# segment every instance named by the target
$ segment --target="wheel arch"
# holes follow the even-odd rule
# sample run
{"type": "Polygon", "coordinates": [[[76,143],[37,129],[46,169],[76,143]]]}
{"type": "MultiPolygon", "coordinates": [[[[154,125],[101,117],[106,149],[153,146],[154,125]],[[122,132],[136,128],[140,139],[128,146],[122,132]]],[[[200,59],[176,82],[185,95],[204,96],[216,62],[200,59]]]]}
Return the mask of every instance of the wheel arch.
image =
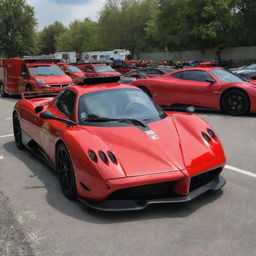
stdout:
{"type": "Polygon", "coordinates": [[[222,100],[225,94],[232,90],[238,90],[244,93],[245,93],[245,94],[247,97],[249,104],[249,109],[251,109],[251,102],[250,98],[248,94],[244,89],[236,87],[231,87],[227,89],[222,92],[220,99],[219,105],[221,110],[223,110],[222,104],[222,100]]]}

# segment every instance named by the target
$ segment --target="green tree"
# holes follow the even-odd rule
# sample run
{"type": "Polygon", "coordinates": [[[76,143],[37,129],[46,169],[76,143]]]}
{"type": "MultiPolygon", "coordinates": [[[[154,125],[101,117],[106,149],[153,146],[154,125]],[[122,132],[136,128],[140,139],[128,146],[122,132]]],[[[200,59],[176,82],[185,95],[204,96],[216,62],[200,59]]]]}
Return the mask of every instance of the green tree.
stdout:
{"type": "Polygon", "coordinates": [[[159,5],[156,13],[146,29],[147,35],[153,37],[155,41],[161,41],[161,45],[166,47],[170,50],[176,50],[199,49],[203,50],[208,48],[217,47],[221,48],[229,44],[232,39],[231,31],[232,17],[232,11],[234,6],[232,0],[159,0],[159,5]]]}
{"type": "Polygon", "coordinates": [[[56,39],[61,33],[65,32],[65,28],[63,24],[60,22],[57,21],[52,24],[44,28],[39,34],[39,39],[40,49],[42,54],[48,54],[55,53],[56,51],[56,39]]]}
{"type": "Polygon", "coordinates": [[[101,47],[107,50],[112,50],[116,48],[123,48],[131,50],[132,54],[137,53],[141,51],[146,49],[148,44],[145,39],[146,32],[145,31],[146,25],[150,20],[152,15],[155,8],[155,0],[107,0],[106,4],[100,14],[99,23],[99,35],[101,47]]]}
{"type": "Polygon", "coordinates": [[[28,5],[25,0],[0,0],[0,55],[7,57],[13,57],[31,54],[34,52],[34,41],[36,24],[36,20],[34,16],[34,8],[28,5]]]}
{"type": "Polygon", "coordinates": [[[57,43],[57,50],[60,51],[75,51],[79,53],[83,52],[88,51],[98,50],[98,26],[97,22],[94,22],[87,18],[82,21],[77,20],[71,23],[68,29],[67,29],[62,33],[58,35],[56,39],[57,43]]]}
{"type": "Polygon", "coordinates": [[[255,45],[256,43],[256,31],[255,27],[256,21],[256,1],[254,0],[234,0],[235,4],[235,5],[232,12],[233,16],[233,20],[232,33],[234,37],[233,41],[233,45],[236,46],[241,46],[255,45]]]}

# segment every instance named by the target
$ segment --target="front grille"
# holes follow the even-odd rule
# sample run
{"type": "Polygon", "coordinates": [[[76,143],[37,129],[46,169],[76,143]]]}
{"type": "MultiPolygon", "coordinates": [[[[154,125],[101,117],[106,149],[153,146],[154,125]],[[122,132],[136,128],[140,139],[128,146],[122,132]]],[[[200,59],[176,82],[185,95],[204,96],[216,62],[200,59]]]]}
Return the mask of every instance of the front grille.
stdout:
{"type": "Polygon", "coordinates": [[[173,191],[173,186],[175,182],[176,181],[171,181],[173,182],[167,182],[140,186],[124,189],[116,191],[110,195],[108,199],[115,200],[134,200],[153,199],[160,198],[169,197],[175,193],[171,192],[173,191]]]}
{"type": "Polygon", "coordinates": [[[212,170],[198,175],[191,178],[190,185],[190,191],[192,191],[198,188],[199,187],[204,185],[210,182],[216,178],[220,173],[222,170],[222,168],[218,168],[213,170],[212,170]]]}

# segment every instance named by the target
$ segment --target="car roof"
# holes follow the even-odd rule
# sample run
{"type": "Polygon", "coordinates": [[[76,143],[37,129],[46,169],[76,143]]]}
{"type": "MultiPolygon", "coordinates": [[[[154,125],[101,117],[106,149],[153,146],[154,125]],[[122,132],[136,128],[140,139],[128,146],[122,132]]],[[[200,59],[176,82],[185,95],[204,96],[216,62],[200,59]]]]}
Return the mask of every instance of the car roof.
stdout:
{"type": "Polygon", "coordinates": [[[172,73],[174,73],[184,71],[191,71],[195,70],[204,71],[208,71],[216,69],[224,69],[221,67],[194,67],[192,68],[188,68],[176,70],[172,73]]]}
{"type": "Polygon", "coordinates": [[[54,66],[59,66],[57,64],[50,62],[48,63],[44,63],[38,62],[36,63],[27,63],[28,66],[47,66],[51,65],[54,66]]]}

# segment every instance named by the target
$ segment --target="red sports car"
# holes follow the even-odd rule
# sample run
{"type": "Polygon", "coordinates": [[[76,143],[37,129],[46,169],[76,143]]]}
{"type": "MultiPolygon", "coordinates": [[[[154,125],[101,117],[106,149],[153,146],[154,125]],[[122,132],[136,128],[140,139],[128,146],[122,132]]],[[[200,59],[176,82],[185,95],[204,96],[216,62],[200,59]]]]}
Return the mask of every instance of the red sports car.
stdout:
{"type": "Polygon", "coordinates": [[[184,69],[169,73],[160,77],[136,80],[132,84],[142,89],[150,95],[156,103],[162,106],[169,106],[177,104],[200,106],[222,110],[231,115],[243,115],[249,112],[256,112],[256,86],[243,80],[237,76],[228,71],[218,67],[208,67],[200,68],[192,68],[184,69]]]}
{"type": "Polygon", "coordinates": [[[56,171],[62,191],[67,198],[71,199],[78,198],[87,205],[94,208],[107,211],[137,210],[144,209],[148,204],[185,202],[191,200],[208,191],[215,191],[225,186],[225,181],[221,174],[226,160],[220,140],[210,126],[197,116],[189,113],[165,112],[154,104],[150,98],[141,90],[133,86],[115,83],[66,87],[56,96],[24,93],[22,100],[16,104],[13,114],[13,125],[16,145],[20,149],[27,148],[44,160],[56,171]]]}

